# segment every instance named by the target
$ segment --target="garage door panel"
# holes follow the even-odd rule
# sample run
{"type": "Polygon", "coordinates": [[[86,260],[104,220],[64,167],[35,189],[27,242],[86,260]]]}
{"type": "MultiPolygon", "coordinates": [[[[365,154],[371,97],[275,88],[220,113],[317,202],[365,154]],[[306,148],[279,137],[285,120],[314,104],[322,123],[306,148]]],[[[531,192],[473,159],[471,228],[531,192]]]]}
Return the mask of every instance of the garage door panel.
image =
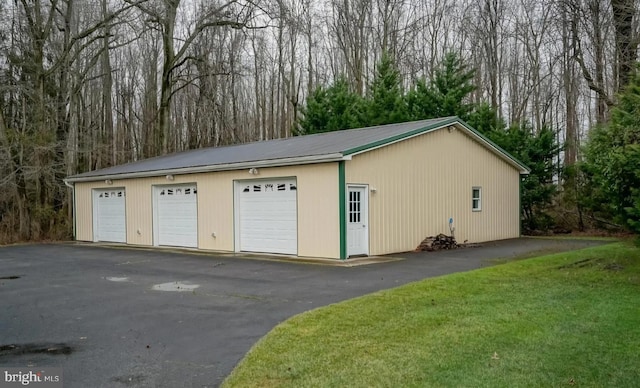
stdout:
{"type": "Polygon", "coordinates": [[[287,241],[291,240],[291,236],[295,230],[294,228],[282,228],[278,229],[274,228],[270,230],[266,230],[260,226],[249,227],[245,229],[241,235],[243,237],[245,244],[242,245],[244,246],[251,243],[251,241],[266,240],[270,240],[287,241]]]}
{"type": "Polygon", "coordinates": [[[125,190],[122,188],[94,190],[94,241],[126,243],[126,223],[125,190]]]}
{"type": "Polygon", "coordinates": [[[157,220],[156,224],[157,232],[157,244],[160,245],[190,247],[197,247],[197,189],[195,185],[181,185],[177,186],[164,186],[156,187],[156,201],[155,201],[157,220]]]}
{"type": "Polygon", "coordinates": [[[240,250],[245,251],[290,254],[297,254],[297,191],[295,179],[260,181],[244,183],[239,186],[243,189],[239,194],[239,238],[240,250]]]}

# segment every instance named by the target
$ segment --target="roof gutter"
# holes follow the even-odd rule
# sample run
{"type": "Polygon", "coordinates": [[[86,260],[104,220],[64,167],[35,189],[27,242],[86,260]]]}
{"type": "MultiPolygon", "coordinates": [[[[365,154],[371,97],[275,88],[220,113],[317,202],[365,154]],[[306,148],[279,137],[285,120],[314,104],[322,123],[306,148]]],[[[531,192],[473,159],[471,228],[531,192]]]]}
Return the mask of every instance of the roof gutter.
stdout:
{"type": "Polygon", "coordinates": [[[246,162],[232,163],[191,167],[187,167],[157,170],[143,171],[127,173],[69,177],[64,180],[65,184],[80,182],[88,182],[104,180],[129,179],[135,178],[152,177],[166,175],[175,175],[237,170],[252,168],[280,167],[284,166],[335,162],[347,160],[352,160],[350,155],[345,156],[341,153],[335,153],[331,154],[306,156],[300,157],[286,158],[246,162]]]}

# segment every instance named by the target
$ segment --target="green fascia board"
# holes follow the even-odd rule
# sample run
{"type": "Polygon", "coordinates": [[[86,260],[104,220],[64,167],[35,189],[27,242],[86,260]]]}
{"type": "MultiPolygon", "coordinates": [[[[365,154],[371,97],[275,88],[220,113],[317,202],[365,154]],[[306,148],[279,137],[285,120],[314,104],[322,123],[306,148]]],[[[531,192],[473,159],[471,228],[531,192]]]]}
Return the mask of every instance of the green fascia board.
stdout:
{"type": "Polygon", "coordinates": [[[505,156],[510,159],[521,168],[521,175],[528,175],[531,171],[527,166],[512,155],[508,152],[496,144],[484,135],[468,124],[464,121],[456,117],[458,123],[477,136],[481,138],[481,139],[489,144],[505,156]]]}
{"type": "Polygon", "coordinates": [[[343,152],[344,157],[345,156],[364,151],[391,143],[426,132],[430,131],[439,127],[446,126],[459,121],[459,120],[456,116],[447,118],[430,125],[398,135],[367,144],[349,149],[343,152]]]}
{"type": "Polygon", "coordinates": [[[346,227],[347,229],[346,220],[346,189],[345,166],[345,161],[339,161],[338,164],[339,195],[339,217],[340,249],[340,259],[343,260],[347,259],[347,234],[346,227]]]}
{"type": "Polygon", "coordinates": [[[342,154],[346,156],[365,151],[399,141],[403,139],[432,131],[436,129],[455,124],[459,125],[481,139],[512,162],[516,166],[520,169],[520,175],[527,175],[530,173],[530,169],[525,165],[506,151],[493,142],[485,136],[465,122],[456,116],[452,116],[437,122],[431,125],[381,140],[346,150],[342,154]]]}

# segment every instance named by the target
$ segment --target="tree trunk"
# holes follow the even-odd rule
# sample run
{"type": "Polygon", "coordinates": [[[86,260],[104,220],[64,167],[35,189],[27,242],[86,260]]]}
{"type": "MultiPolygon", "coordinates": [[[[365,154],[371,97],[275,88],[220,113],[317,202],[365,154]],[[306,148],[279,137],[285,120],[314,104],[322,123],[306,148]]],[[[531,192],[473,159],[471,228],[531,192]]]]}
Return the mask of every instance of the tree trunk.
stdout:
{"type": "MultiPolygon", "coordinates": [[[[110,27],[107,23],[103,29],[104,36],[102,40],[102,72],[103,76],[102,85],[102,99],[103,105],[102,109],[103,123],[103,129],[106,135],[106,138],[111,140],[109,145],[110,151],[110,165],[115,165],[117,162],[116,149],[117,151],[117,138],[114,132],[112,98],[111,94],[113,89],[113,85],[112,70],[109,51],[110,27]]],[[[107,0],[102,0],[102,8],[103,18],[107,18],[107,0]]]]}
{"type": "Polygon", "coordinates": [[[568,27],[573,24],[569,18],[575,19],[577,15],[567,12],[566,6],[563,2],[562,11],[562,33],[563,55],[563,81],[566,125],[565,126],[565,143],[564,166],[571,166],[577,161],[578,137],[578,120],[576,107],[577,103],[577,96],[576,73],[574,61],[572,60],[577,43],[568,27]]]}
{"type": "Polygon", "coordinates": [[[626,87],[634,70],[634,66],[637,56],[638,43],[635,34],[633,23],[635,12],[635,0],[611,0],[611,4],[613,13],[613,22],[615,30],[615,38],[618,76],[616,92],[619,92],[626,87]]]}
{"type": "Polygon", "coordinates": [[[162,23],[162,31],[163,53],[164,57],[162,71],[160,101],[158,109],[158,124],[156,148],[154,153],[155,155],[168,153],[170,149],[169,141],[171,125],[171,118],[170,114],[171,104],[171,97],[173,84],[172,73],[176,58],[174,47],[174,38],[177,9],[180,4],[180,0],[165,0],[165,14],[162,23]]]}
{"type": "MultiPolygon", "coordinates": [[[[605,58],[604,54],[605,46],[604,38],[602,30],[602,13],[600,0],[594,0],[589,5],[591,16],[591,20],[593,28],[593,35],[595,71],[595,85],[605,91],[604,72],[605,74],[605,58]]],[[[607,119],[608,107],[602,95],[596,93],[596,123],[601,125],[605,123],[607,119]]]]}

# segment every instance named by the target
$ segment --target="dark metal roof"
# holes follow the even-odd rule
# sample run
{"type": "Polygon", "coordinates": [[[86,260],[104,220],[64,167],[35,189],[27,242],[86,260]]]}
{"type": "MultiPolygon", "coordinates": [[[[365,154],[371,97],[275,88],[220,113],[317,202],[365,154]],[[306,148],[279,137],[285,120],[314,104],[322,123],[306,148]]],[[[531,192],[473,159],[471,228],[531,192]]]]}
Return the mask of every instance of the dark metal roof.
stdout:
{"type": "MultiPolygon", "coordinates": [[[[279,160],[295,160],[296,158],[319,157],[338,154],[344,156],[386,144],[409,136],[456,123],[462,124],[465,128],[472,130],[455,117],[441,118],[355,129],[323,133],[220,147],[212,147],[181,152],[152,158],[75,175],[68,178],[69,181],[92,180],[88,177],[117,179],[119,175],[126,176],[132,174],[141,175],[162,175],[162,171],[195,168],[223,166],[236,165],[240,166],[246,163],[273,161],[275,166],[279,160]]],[[[505,152],[498,149],[502,153],[525,169],[527,169],[505,152]]]]}

